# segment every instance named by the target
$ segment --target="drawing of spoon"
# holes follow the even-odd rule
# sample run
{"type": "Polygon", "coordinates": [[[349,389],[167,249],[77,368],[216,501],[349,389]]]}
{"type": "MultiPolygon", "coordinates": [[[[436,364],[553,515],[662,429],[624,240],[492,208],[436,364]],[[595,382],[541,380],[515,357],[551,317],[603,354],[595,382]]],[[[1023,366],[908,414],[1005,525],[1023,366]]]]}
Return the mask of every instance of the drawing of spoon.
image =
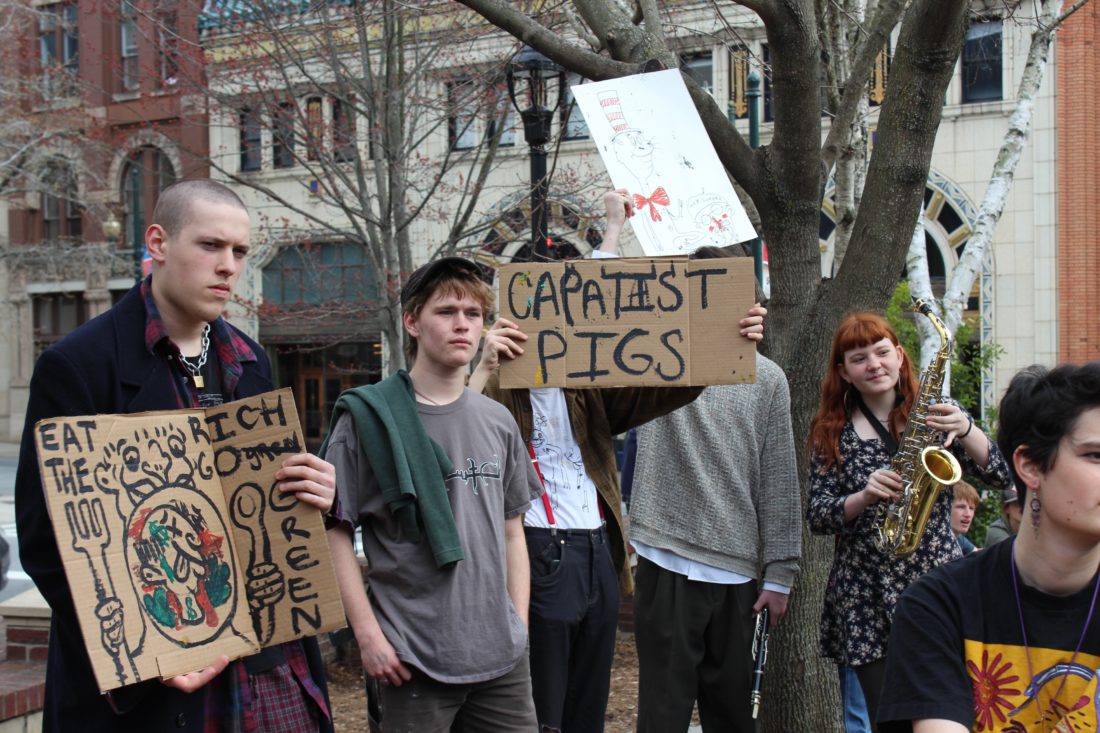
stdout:
{"type": "MultiPolygon", "coordinates": [[[[246,577],[250,577],[257,566],[272,566],[270,540],[263,525],[264,511],[264,498],[262,489],[254,483],[244,483],[234,493],[230,502],[231,519],[236,526],[248,533],[249,539],[249,552],[246,577]]],[[[262,647],[273,637],[275,609],[273,604],[252,610],[254,630],[262,647]]]]}

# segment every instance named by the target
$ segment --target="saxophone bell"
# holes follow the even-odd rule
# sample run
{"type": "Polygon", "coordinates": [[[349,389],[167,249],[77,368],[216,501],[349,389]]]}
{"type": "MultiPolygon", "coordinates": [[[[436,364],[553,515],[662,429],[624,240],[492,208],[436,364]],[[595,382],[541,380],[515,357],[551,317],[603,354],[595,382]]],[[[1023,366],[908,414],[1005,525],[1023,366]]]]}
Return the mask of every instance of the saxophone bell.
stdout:
{"type": "Polygon", "coordinates": [[[944,486],[952,486],[962,478],[962,469],[956,457],[949,450],[936,446],[931,446],[921,450],[921,463],[926,472],[935,480],[944,486]]]}

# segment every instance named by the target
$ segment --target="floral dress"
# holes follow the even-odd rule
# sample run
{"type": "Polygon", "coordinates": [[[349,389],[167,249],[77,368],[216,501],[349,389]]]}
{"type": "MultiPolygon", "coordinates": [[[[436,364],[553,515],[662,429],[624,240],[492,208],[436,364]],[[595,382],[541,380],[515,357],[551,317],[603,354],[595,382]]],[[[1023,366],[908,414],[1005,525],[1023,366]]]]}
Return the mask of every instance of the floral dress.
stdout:
{"type": "MultiPolygon", "coordinates": [[[[920,545],[912,554],[900,558],[876,548],[875,512],[869,507],[847,525],[844,520],[844,502],[849,495],[863,490],[872,471],[891,466],[891,458],[880,438],[861,439],[849,419],[841,431],[839,448],[842,464],[821,473],[822,459],[816,455],[812,458],[807,519],[812,533],[837,535],[837,542],[821,619],[821,654],[839,663],[857,666],[885,658],[894,609],[898,598],[912,582],[933,568],[961,556],[959,545],[950,527],[953,493],[945,489],[937,499],[920,545]]],[[[964,473],[977,476],[995,488],[1005,488],[1010,485],[1008,466],[994,443],[989,441],[989,467],[979,468],[957,441],[949,449],[959,460],[964,473]]]]}

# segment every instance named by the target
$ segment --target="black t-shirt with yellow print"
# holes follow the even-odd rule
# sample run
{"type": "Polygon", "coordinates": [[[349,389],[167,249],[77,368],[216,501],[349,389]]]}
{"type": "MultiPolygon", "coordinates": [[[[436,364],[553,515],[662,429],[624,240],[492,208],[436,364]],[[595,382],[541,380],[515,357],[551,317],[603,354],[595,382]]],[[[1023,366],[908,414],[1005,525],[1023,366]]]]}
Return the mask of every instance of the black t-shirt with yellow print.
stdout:
{"type": "Polygon", "coordinates": [[[1003,542],[933,570],[910,587],[898,603],[891,634],[887,669],[879,713],[879,731],[910,731],[912,720],[941,719],[956,721],[974,731],[1023,733],[1097,731],[1097,672],[1100,667],[1100,612],[1093,615],[1079,653],[1073,658],[1094,598],[1093,583],[1073,595],[1056,598],[1018,582],[1028,645],[1026,649],[1013,584],[1011,561],[1013,542],[1003,542]]]}

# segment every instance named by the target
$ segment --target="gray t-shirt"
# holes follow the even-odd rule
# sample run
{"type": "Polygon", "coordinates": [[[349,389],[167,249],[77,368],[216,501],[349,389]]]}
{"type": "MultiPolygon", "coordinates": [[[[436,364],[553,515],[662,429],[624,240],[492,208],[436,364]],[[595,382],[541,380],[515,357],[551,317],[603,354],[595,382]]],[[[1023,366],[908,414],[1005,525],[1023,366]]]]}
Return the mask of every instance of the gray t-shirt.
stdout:
{"type": "Polygon", "coordinates": [[[359,443],[351,415],[344,415],[334,428],[325,457],[335,466],[341,521],[362,528],[364,549],[368,560],[372,607],[382,629],[400,659],[438,681],[453,684],[490,680],[510,672],[526,649],[526,630],[507,593],[504,520],[522,514],[542,490],[514,419],[504,407],[489,398],[466,390],[456,402],[441,406],[418,404],[419,414],[429,436],[443,448],[456,467],[445,483],[466,558],[449,568],[437,569],[426,537],[416,544],[403,540],[400,525],[384,503],[381,491],[359,443]]]}

